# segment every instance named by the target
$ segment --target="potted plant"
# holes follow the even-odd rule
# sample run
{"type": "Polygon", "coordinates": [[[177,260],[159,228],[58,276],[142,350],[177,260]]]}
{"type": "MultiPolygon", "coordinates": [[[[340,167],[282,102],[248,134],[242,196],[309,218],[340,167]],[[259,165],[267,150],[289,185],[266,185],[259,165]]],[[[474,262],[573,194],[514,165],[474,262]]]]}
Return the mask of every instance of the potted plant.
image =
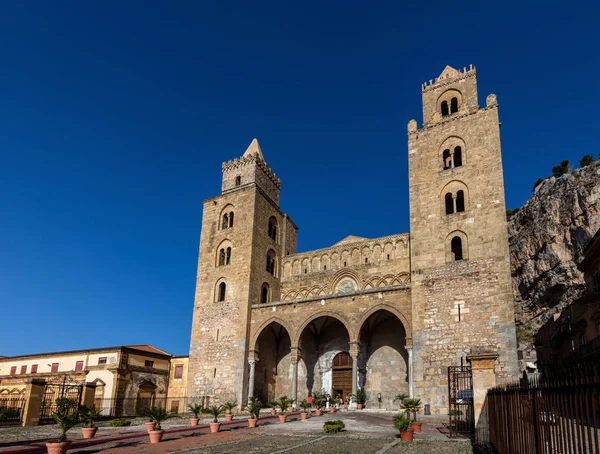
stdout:
{"type": "Polygon", "coordinates": [[[225,413],[226,421],[229,422],[233,420],[233,416],[232,411],[237,407],[237,403],[235,402],[226,402],[223,406],[225,410],[225,413]]]}
{"type": "Polygon", "coordinates": [[[61,430],[61,434],[57,441],[46,442],[46,446],[49,454],[63,454],[67,452],[70,442],[65,434],[79,422],[79,414],[76,410],[73,411],[76,405],[75,399],[63,398],[56,399],[57,411],[51,415],[61,430]]]}
{"type": "Polygon", "coordinates": [[[302,400],[299,405],[302,410],[301,414],[301,418],[302,420],[306,420],[308,415],[308,409],[310,408],[310,404],[308,403],[306,399],[302,400]]]}
{"type": "Polygon", "coordinates": [[[403,407],[406,413],[407,417],[411,418],[410,417],[411,412],[413,416],[411,424],[412,428],[415,432],[421,432],[421,423],[416,421],[416,415],[421,409],[422,404],[420,398],[405,398],[401,403],[401,407],[403,407]]]}
{"type": "Polygon", "coordinates": [[[295,401],[294,399],[289,399],[289,402],[288,411],[290,413],[294,411],[293,403],[294,405],[295,401]]]}
{"type": "Polygon", "coordinates": [[[411,442],[413,441],[413,431],[410,421],[405,415],[399,414],[394,416],[393,423],[395,428],[400,431],[400,436],[402,441],[411,442]]]}
{"type": "Polygon", "coordinates": [[[160,424],[170,417],[168,412],[165,408],[154,406],[152,406],[145,409],[144,415],[150,418],[155,424],[153,430],[148,431],[151,443],[157,443],[161,441],[164,434],[164,429],[163,431],[160,424]]]}
{"type": "Polygon", "coordinates": [[[102,415],[100,411],[99,411],[94,408],[89,409],[83,405],[79,410],[80,420],[86,425],[82,429],[83,438],[93,438],[97,432],[98,428],[95,423],[96,421],[100,419],[102,415]]]}
{"type": "Polygon", "coordinates": [[[290,405],[291,401],[287,396],[282,396],[275,402],[276,406],[280,408],[280,413],[279,417],[280,423],[285,423],[287,418],[287,411],[286,411],[290,405]]]}
{"type": "Polygon", "coordinates": [[[275,416],[277,415],[277,411],[276,409],[277,405],[277,401],[274,400],[270,402],[270,410],[271,416],[275,416]]]}
{"type": "Polygon", "coordinates": [[[195,405],[189,404],[188,407],[189,411],[193,413],[194,417],[190,418],[190,422],[191,426],[197,426],[199,421],[199,415],[202,411],[203,407],[199,404],[193,404],[195,405]]]}
{"type": "Polygon", "coordinates": [[[394,401],[399,401],[400,409],[400,410],[404,411],[405,410],[403,406],[403,401],[409,397],[407,394],[403,393],[400,393],[395,396],[394,401]]]}
{"type": "Polygon", "coordinates": [[[260,411],[262,407],[262,403],[255,396],[251,396],[246,407],[250,413],[250,417],[248,420],[248,425],[250,429],[256,427],[259,416],[260,411]]]}
{"type": "Polygon", "coordinates": [[[359,388],[361,389],[358,389],[356,394],[357,408],[361,411],[365,406],[368,397],[366,393],[363,388],[359,388]]]}
{"type": "Polygon", "coordinates": [[[210,427],[211,433],[215,433],[219,431],[221,424],[218,420],[218,418],[226,409],[222,406],[218,406],[214,405],[210,407],[202,409],[202,413],[209,414],[213,417],[213,422],[210,423],[210,427]]]}
{"type": "Polygon", "coordinates": [[[317,416],[321,416],[322,414],[323,398],[324,397],[322,393],[318,392],[314,392],[313,395],[313,407],[315,407],[315,415],[317,416]]]}
{"type": "Polygon", "coordinates": [[[329,404],[329,411],[330,413],[334,413],[336,412],[336,408],[335,407],[336,401],[331,395],[327,395],[327,401],[329,404]]]}

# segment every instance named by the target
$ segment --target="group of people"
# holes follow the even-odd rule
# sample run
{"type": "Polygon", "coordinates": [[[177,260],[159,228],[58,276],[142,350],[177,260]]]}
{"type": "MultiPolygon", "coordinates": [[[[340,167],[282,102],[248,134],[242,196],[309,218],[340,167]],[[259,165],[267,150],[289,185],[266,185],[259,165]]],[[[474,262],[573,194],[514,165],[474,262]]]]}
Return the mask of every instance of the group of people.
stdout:
{"type": "MultiPolygon", "coordinates": [[[[337,408],[338,407],[339,408],[343,406],[348,406],[349,402],[349,400],[348,396],[342,397],[342,395],[338,394],[337,395],[335,399],[337,408]]],[[[325,407],[327,403],[327,398],[324,394],[321,400],[322,407],[325,407]]],[[[313,398],[311,394],[309,394],[307,398],[307,402],[311,405],[312,408],[313,402],[313,398]]]]}

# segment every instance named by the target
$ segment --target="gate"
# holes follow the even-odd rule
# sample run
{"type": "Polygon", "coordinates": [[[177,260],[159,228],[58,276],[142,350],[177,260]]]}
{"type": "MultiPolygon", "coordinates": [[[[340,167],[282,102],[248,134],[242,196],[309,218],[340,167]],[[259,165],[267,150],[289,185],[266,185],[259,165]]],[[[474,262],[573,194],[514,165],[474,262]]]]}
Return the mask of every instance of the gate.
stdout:
{"type": "Polygon", "coordinates": [[[46,422],[53,421],[52,414],[58,411],[57,399],[62,398],[66,398],[72,400],[72,404],[66,410],[68,414],[77,410],[80,404],[83,386],[80,384],[72,384],[63,382],[62,384],[46,384],[40,414],[40,422],[46,422]]]}
{"type": "Polygon", "coordinates": [[[0,426],[7,425],[20,425],[22,421],[23,410],[25,403],[25,399],[22,397],[8,397],[2,396],[0,399],[0,426]]]}
{"type": "Polygon", "coordinates": [[[471,366],[449,366],[448,371],[449,403],[449,427],[450,437],[468,436],[472,436],[474,432],[473,384],[471,366]]]}

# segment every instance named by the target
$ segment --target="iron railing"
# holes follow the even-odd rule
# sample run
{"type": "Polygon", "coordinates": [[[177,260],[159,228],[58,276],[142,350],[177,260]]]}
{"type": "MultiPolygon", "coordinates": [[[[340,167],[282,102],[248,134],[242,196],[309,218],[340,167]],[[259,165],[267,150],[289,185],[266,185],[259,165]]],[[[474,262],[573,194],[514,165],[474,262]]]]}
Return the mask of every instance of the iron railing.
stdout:
{"type": "Polygon", "coordinates": [[[486,404],[489,424],[489,439],[500,454],[585,453],[600,454],[600,378],[597,367],[583,367],[562,372],[561,375],[548,376],[537,379],[521,380],[520,382],[495,388],[488,392],[486,404]]]}
{"type": "Polygon", "coordinates": [[[126,398],[96,398],[94,402],[95,409],[100,411],[104,416],[111,417],[128,417],[143,416],[145,409],[151,406],[159,407],[167,409],[170,413],[177,414],[189,413],[188,404],[199,404],[205,407],[211,404],[209,396],[199,396],[197,397],[170,397],[126,398]]]}
{"type": "Polygon", "coordinates": [[[449,366],[448,371],[449,407],[449,435],[451,438],[465,436],[472,436],[474,429],[473,388],[472,370],[470,366],[449,366]]]}
{"type": "Polygon", "coordinates": [[[21,397],[10,397],[6,398],[0,398],[0,425],[17,425],[21,423],[22,419],[23,410],[25,405],[25,399],[21,397]]]}

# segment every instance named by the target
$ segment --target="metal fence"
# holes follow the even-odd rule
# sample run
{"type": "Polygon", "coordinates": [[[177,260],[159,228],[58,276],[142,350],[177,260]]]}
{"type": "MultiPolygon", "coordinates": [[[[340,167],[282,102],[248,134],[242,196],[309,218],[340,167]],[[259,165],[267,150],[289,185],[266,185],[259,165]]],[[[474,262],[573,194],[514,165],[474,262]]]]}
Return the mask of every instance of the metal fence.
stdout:
{"type": "Polygon", "coordinates": [[[182,414],[189,413],[188,405],[200,404],[204,407],[211,405],[209,396],[199,396],[197,397],[172,397],[168,398],[164,397],[116,398],[97,398],[94,402],[94,407],[107,417],[128,417],[143,416],[144,410],[150,406],[154,406],[164,408],[172,414],[182,414]]]}
{"type": "Polygon", "coordinates": [[[495,388],[489,391],[486,402],[489,421],[489,436],[491,442],[500,454],[583,453],[600,454],[600,399],[600,377],[596,368],[587,367],[563,372],[559,375],[523,380],[514,384],[495,388]]]}
{"type": "Polygon", "coordinates": [[[9,397],[7,398],[0,398],[0,425],[17,425],[21,423],[23,411],[25,403],[25,399],[21,397],[9,397]]]}

